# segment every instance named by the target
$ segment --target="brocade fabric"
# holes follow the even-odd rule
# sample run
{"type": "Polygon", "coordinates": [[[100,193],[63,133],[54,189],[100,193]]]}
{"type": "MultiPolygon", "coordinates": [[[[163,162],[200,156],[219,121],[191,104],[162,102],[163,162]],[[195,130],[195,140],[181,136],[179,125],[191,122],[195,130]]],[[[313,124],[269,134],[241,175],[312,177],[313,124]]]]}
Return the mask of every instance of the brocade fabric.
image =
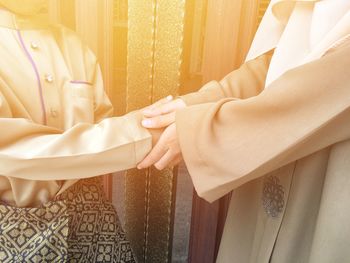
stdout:
{"type": "Polygon", "coordinates": [[[112,204],[108,202],[103,193],[100,177],[81,180],[55,199],[36,208],[21,208],[0,204],[0,259],[1,263],[14,262],[110,262],[125,262],[130,263],[135,262],[133,253],[122,229],[116,212],[112,204]]]}

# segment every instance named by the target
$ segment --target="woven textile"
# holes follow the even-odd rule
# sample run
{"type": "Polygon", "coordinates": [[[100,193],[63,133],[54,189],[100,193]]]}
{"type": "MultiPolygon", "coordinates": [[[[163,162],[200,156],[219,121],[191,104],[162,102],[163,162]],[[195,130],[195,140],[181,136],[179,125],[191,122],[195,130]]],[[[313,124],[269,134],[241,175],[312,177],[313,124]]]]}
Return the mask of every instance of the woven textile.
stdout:
{"type": "Polygon", "coordinates": [[[130,263],[135,262],[130,246],[121,227],[115,210],[112,204],[105,199],[100,178],[93,178],[80,181],[54,200],[36,208],[18,208],[0,204],[0,263],[11,262],[107,262],[122,262],[130,263]]]}

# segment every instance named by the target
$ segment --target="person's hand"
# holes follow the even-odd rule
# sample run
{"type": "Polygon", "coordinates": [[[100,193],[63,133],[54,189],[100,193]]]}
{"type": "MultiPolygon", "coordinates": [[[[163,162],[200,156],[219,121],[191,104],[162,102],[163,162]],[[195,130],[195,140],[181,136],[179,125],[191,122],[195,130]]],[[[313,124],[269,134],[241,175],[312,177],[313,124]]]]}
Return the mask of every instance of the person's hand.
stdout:
{"type": "Polygon", "coordinates": [[[166,127],[175,122],[175,114],[176,110],[186,107],[185,102],[181,99],[175,99],[174,101],[172,96],[168,96],[147,107],[142,110],[144,117],[142,124],[145,128],[153,129],[158,128],[162,128],[166,127]]]}
{"type": "Polygon", "coordinates": [[[148,129],[148,132],[151,134],[152,138],[152,147],[154,147],[160,138],[162,134],[164,131],[164,129],[148,129]]]}
{"type": "Polygon", "coordinates": [[[160,171],[168,166],[174,166],[178,164],[182,159],[182,154],[177,135],[176,126],[175,122],[165,129],[163,133],[154,147],[151,151],[145,158],[142,162],[137,165],[137,169],[142,169],[147,168],[153,165],[160,171]]]}
{"type": "Polygon", "coordinates": [[[167,127],[160,136],[158,141],[155,135],[153,142],[157,142],[154,147],[141,163],[138,164],[137,168],[142,169],[147,168],[153,165],[158,169],[161,170],[168,166],[173,166],[179,163],[182,159],[181,151],[177,136],[175,121],[175,113],[177,109],[187,107],[184,101],[180,99],[173,100],[173,96],[168,96],[147,107],[142,110],[144,117],[142,124],[145,128],[148,128],[151,133],[157,129],[159,130],[163,128],[167,127]]]}

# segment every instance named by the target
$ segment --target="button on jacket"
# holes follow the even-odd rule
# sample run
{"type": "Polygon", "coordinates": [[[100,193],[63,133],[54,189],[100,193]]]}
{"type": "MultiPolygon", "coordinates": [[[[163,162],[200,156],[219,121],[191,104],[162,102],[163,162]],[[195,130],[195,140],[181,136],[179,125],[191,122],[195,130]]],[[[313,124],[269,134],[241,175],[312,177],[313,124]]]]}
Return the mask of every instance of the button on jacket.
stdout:
{"type": "Polygon", "coordinates": [[[0,144],[0,198],[2,202],[18,206],[33,206],[47,201],[66,189],[79,179],[91,177],[134,167],[147,153],[151,147],[151,137],[147,130],[140,126],[141,114],[136,111],[120,117],[111,117],[112,107],[104,91],[100,69],[94,55],[75,33],[65,27],[48,25],[41,16],[33,19],[20,18],[5,10],[0,10],[0,125],[1,129],[0,144]]]}

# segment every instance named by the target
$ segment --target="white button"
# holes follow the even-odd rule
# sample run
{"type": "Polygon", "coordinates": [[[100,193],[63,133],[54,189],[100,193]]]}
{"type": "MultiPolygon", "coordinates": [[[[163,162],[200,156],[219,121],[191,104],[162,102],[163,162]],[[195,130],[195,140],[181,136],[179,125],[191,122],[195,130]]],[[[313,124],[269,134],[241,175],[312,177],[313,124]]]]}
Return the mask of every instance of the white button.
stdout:
{"type": "Polygon", "coordinates": [[[47,74],[45,75],[45,79],[48,83],[52,83],[54,79],[53,80],[53,76],[51,74],[47,74]]]}
{"type": "Polygon", "coordinates": [[[55,118],[58,116],[58,111],[55,109],[51,109],[51,111],[50,112],[52,117],[55,118]]]}
{"type": "Polygon", "coordinates": [[[31,44],[31,48],[35,50],[39,48],[38,44],[36,42],[32,41],[31,44]]]}

